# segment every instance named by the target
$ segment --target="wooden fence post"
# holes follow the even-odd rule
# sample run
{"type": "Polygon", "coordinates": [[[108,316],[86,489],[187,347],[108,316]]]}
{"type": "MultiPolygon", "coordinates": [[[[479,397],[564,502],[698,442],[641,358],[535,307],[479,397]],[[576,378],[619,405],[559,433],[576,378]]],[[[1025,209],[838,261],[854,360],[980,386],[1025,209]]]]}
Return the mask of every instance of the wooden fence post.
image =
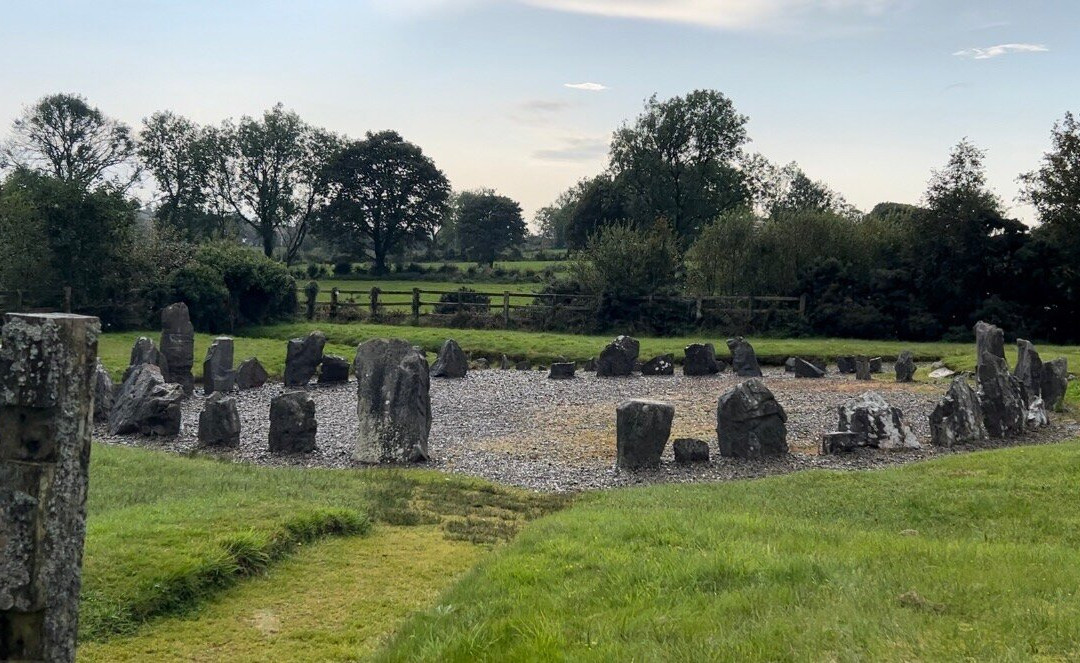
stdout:
{"type": "Polygon", "coordinates": [[[412,312],[413,324],[418,326],[420,321],[421,297],[421,291],[418,287],[414,287],[412,295],[412,312]]]}
{"type": "Polygon", "coordinates": [[[22,313],[24,306],[24,301],[23,292],[20,288],[16,292],[16,305],[15,310],[22,313]]]}
{"type": "Polygon", "coordinates": [[[380,289],[377,287],[372,287],[370,295],[370,315],[372,319],[376,318],[378,314],[379,297],[380,289]]]}
{"type": "Polygon", "coordinates": [[[331,291],[330,314],[330,319],[333,320],[337,319],[339,303],[339,287],[334,287],[331,291]]]}
{"type": "Polygon", "coordinates": [[[64,295],[64,306],[63,308],[64,312],[70,314],[72,310],[72,290],[71,286],[65,286],[63,291],[64,295]]]}
{"type": "Polygon", "coordinates": [[[804,292],[799,298],[798,311],[800,317],[805,317],[806,310],[807,296],[804,292]]]}
{"type": "Polygon", "coordinates": [[[313,320],[315,316],[315,309],[317,294],[317,289],[309,287],[305,289],[306,301],[306,316],[308,320],[313,320]]]}
{"type": "Polygon", "coordinates": [[[695,303],[695,321],[701,321],[703,317],[703,298],[697,295],[695,303]]]}
{"type": "Polygon", "coordinates": [[[510,291],[504,291],[503,296],[503,316],[504,328],[509,328],[510,324],[510,291]]]}

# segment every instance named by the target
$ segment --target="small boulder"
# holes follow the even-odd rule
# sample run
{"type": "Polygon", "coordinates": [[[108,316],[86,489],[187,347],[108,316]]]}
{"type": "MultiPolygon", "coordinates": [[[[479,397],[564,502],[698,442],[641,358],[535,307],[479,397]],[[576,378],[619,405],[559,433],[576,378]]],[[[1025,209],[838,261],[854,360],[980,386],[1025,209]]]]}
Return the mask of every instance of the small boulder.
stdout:
{"type": "Polygon", "coordinates": [[[482,357],[473,361],[469,369],[484,370],[489,369],[489,363],[488,359],[482,357]]]}
{"type": "Polygon", "coordinates": [[[468,358],[457,342],[452,339],[448,339],[442,344],[435,363],[431,366],[430,373],[432,377],[449,378],[464,378],[468,371],[468,358]]]}
{"type": "Polygon", "coordinates": [[[906,422],[900,409],[889,405],[879,393],[868,391],[857,397],[848,400],[838,407],[839,420],[837,430],[843,432],[853,432],[865,435],[867,446],[889,450],[921,449],[921,445],[914,433],[906,422]]]}
{"type": "Polygon", "coordinates": [[[108,371],[104,366],[99,358],[96,363],[93,385],[94,403],[94,421],[108,421],[109,415],[113,405],[114,397],[114,386],[110,375],[108,371]]]}
{"type": "Polygon", "coordinates": [[[947,379],[955,376],[956,372],[946,367],[939,367],[931,371],[928,376],[932,379],[947,379]]]}
{"type": "Polygon", "coordinates": [[[162,358],[160,366],[163,377],[167,383],[181,384],[185,394],[190,395],[194,390],[194,379],[192,371],[194,360],[194,328],[191,322],[187,305],[183,302],[171,304],[161,311],[162,332],[159,345],[162,358]]]}
{"type": "Polygon", "coordinates": [[[317,421],[315,411],[315,403],[309,392],[293,389],[271,399],[270,412],[269,449],[272,453],[304,453],[312,451],[316,448],[317,421]]]}
{"type": "Polygon", "coordinates": [[[596,358],[589,358],[584,364],[582,370],[586,372],[597,372],[597,362],[596,358]]]}
{"type": "Polygon", "coordinates": [[[784,369],[786,373],[795,373],[795,367],[796,357],[788,357],[784,363],[784,369]]]}
{"type": "Polygon", "coordinates": [[[794,373],[796,378],[820,378],[824,377],[825,371],[819,367],[802,358],[795,358],[794,367],[794,373]]]}
{"type": "Polygon", "coordinates": [[[200,444],[212,447],[225,447],[234,448],[239,446],[241,426],[235,397],[226,396],[223,392],[214,392],[204,402],[203,409],[199,414],[198,437],[200,444]]]}
{"type": "Polygon", "coordinates": [[[575,372],[576,364],[572,362],[556,362],[551,365],[548,377],[550,379],[570,379],[575,377],[575,372]]]}
{"type": "Polygon", "coordinates": [[[1032,399],[1027,408],[1026,421],[1026,428],[1031,429],[1042,427],[1049,425],[1049,419],[1046,407],[1042,397],[1037,396],[1032,399]]]}
{"type": "Polygon", "coordinates": [[[916,369],[913,353],[909,351],[902,351],[899,355],[894,366],[896,381],[900,383],[908,383],[913,382],[916,369]]]}
{"type": "Polygon", "coordinates": [[[238,390],[247,390],[261,387],[268,381],[268,375],[265,369],[256,357],[251,357],[241,362],[236,371],[235,383],[238,390]]]}
{"type": "Polygon", "coordinates": [[[631,375],[636,368],[640,349],[640,343],[632,337],[621,335],[605,347],[601,353],[597,362],[596,369],[597,375],[601,377],[618,377],[631,375]]]}
{"type": "Polygon", "coordinates": [[[349,363],[346,358],[336,355],[325,355],[322,360],[319,370],[317,384],[338,384],[347,383],[349,379],[349,363]]]}
{"type": "Polygon", "coordinates": [[[964,378],[957,378],[952,383],[948,391],[938,403],[930,416],[931,442],[934,446],[949,448],[959,444],[969,444],[984,441],[987,436],[982,408],[979,402],[977,393],[970,387],[964,378]]]}
{"type": "Polygon", "coordinates": [[[374,339],[358,345],[354,365],[358,397],[357,401],[358,435],[353,456],[355,460],[366,463],[408,463],[429,460],[428,443],[431,424],[430,377],[425,358],[403,340],[374,339]]]}
{"type": "Polygon", "coordinates": [[[524,360],[519,362],[515,365],[515,369],[519,371],[528,371],[532,369],[530,362],[524,360]]]}
{"type": "Polygon", "coordinates": [[[708,443],[704,440],[688,438],[680,438],[673,442],[674,457],[676,463],[683,465],[709,462],[710,452],[708,443]]]}
{"type": "Polygon", "coordinates": [[[883,373],[883,361],[881,357],[874,357],[869,359],[869,366],[871,374],[878,374],[883,373]]]}
{"type": "Polygon", "coordinates": [[[656,357],[644,363],[641,368],[641,372],[643,376],[667,376],[674,375],[674,358],[673,354],[664,354],[656,357]]]}
{"type": "MultiPolygon", "coordinates": [[[[987,353],[1005,360],[1004,343],[1004,335],[1003,330],[996,326],[982,321],[975,323],[974,330],[976,341],[976,372],[978,372],[978,367],[982,365],[982,357],[987,353]]],[[[1009,367],[1006,362],[1006,369],[1009,367]]]]}
{"type": "Polygon", "coordinates": [[[617,430],[617,453],[616,464],[619,468],[628,469],[654,468],[660,465],[661,456],[668,440],[674,415],[674,406],[661,402],[646,400],[632,400],[621,403],[617,408],[616,418],[617,430]]]}
{"type": "Polygon", "coordinates": [[[513,364],[508,357],[504,354],[502,354],[500,362],[500,369],[504,370],[508,370],[513,368],[513,364]]]}
{"type": "Polygon", "coordinates": [[[836,359],[837,369],[840,374],[852,374],[856,373],[856,360],[855,356],[849,356],[838,356],[836,359]]]}
{"type": "Polygon", "coordinates": [[[305,387],[315,375],[323,357],[323,353],[326,342],[326,336],[320,331],[312,331],[306,337],[288,340],[284,377],[284,383],[286,387],[305,387]]]}
{"type": "Polygon", "coordinates": [[[721,369],[716,357],[715,347],[711,344],[689,344],[684,350],[683,375],[688,376],[699,376],[717,374],[721,369]]]}
{"type": "Polygon", "coordinates": [[[855,369],[856,380],[863,381],[868,381],[872,380],[872,374],[870,361],[867,357],[859,356],[855,360],[856,371],[855,369]]]}
{"type": "Polygon", "coordinates": [[[736,375],[740,377],[761,377],[762,373],[757,360],[756,354],[751,344],[742,337],[737,337],[726,340],[726,343],[732,356],[732,368],[736,375]]]}
{"type": "Polygon", "coordinates": [[[234,342],[232,338],[226,337],[218,337],[211,344],[207,351],[203,364],[203,383],[204,393],[208,395],[217,392],[231,392],[235,385],[236,375],[233,370],[234,350],[234,342]]]}
{"type": "Polygon", "coordinates": [[[846,431],[831,432],[822,434],[820,453],[826,455],[851,452],[858,448],[867,446],[867,442],[866,435],[860,432],[846,431]]]}
{"type": "Polygon", "coordinates": [[[1054,411],[1059,411],[1063,409],[1065,393],[1068,387],[1068,363],[1064,356],[1045,363],[1041,374],[1041,383],[1040,390],[1047,409],[1054,411]]]}
{"type": "Polygon", "coordinates": [[[760,379],[749,379],[719,397],[717,411],[717,432],[721,456],[729,457],[750,458],[785,454],[789,451],[786,439],[786,414],[771,392],[760,379]]]}
{"type": "Polygon", "coordinates": [[[134,369],[122,386],[114,401],[109,417],[109,430],[112,435],[139,433],[146,435],[174,436],[179,434],[181,425],[181,402],[185,396],[182,385],[166,383],[158,366],[151,364],[142,364],[134,369]]]}

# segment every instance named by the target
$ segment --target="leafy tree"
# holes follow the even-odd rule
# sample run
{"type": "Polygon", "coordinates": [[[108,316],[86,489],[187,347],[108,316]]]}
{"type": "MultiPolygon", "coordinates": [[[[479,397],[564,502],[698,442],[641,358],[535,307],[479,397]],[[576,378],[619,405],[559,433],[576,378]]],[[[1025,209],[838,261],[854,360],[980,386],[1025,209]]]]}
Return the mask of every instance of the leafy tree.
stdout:
{"type": "Polygon", "coordinates": [[[128,189],[140,176],[135,156],[136,146],[129,127],[103,114],[98,108],[90,106],[83,96],[68,94],[55,94],[44,97],[28,108],[13,122],[12,135],[0,151],[0,163],[46,174],[86,190],[98,185],[109,184],[123,191],[128,189]]]}
{"type": "Polygon", "coordinates": [[[296,258],[318,210],[327,201],[328,187],[326,166],[340,149],[340,139],[333,134],[304,123],[295,112],[286,111],[280,103],[264,113],[260,119],[245,116],[237,123],[227,122],[210,134],[213,151],[212,183],[225,208],[259,234],[265,256],[272,257],[279,240],[283,246],[285,262],[290,265],[296,258]]]}
{"type": "Polygon", "coordinates": [[[689,291],[697,295],[731,295],[764,294],[756,291],[757,281],[753,269],[757,262],[758,237],[760,222],[748,208],[725,212],[717,219],[704,227],[696,240],[686,253],[687,285],[689,291]]]}
{"type": "Polygon", "coordinates": [[[577,201],[567,213],[565,236],[567,246],[576,249],[585,247],[592,236],[604,228],[618,222],[628,220],[627,203],[623,192],[615,181],[609,175],[600,175],[590,180],[584,181],[577,201]]]}
{"type": "Polygon", "coordinates": [[[676,273],[681,261],[677,240],[670,225],[664,221],[658,221],[650,229],[640,230],[626,223],[618,223],[605,227],[591,237],[579,259],[570,266],[571,277],[591,293],[637,297],[654,293],[676,282],[676,273]]]}
{"type": "Polygon", "coordinates": [[[492,190],[462,192],[457,199],[456,220],[455,227],[460,249],[468,259],[492,266],[499,253],[523,241],[527,231],[520,205],[509,197],[498,195],[492,190]]]}
{"type": "Polygon", "coordinates": [[[542,208],[537,211],[535,218],[540,229],[540,235],[549,248],[563,248],[567,246],[567,233],[572,220],[575,208],[582,199],[592,180],[586,179],[581,180],[558,196],[553,203],[542,208]]]}
{"type": "Polygon", "coordinates": [[[1023,199],[1034,206],[1041,222],[1055,238],[1075,248],[1080,246],[1080,125],[1072,113],[1066,113],[1063,120],[1055,124],[1052,130],[1052,149],[1044,155],[1041,166],[1036,170],[1022,175],[1020,179],[1024,186],[1023,199]]]}
{"type": "Polygon", "coordinates": [[[369,249],[374,257],[375,273],[386,273],[386,257],[413,240],[429,240],[438,228],[446,209],[450,188],[445,176],[418,146],[404,140],[396,131],[383,131],[378,133],[368,133],[364,139],[348,144],[328,166],[326,173],[329,189],[328,201],[320,211],[319,234],[333,241],[338,249],[358,255],[369,249]]]}
{"type": "Polygon", "coordinates": [[[696,235],[702,225],[714,219],[723,211],[744,205],[749,194],[737,162],[748,139],[745,127],[748,118],[737,113],[732,102],[719,91],[699,90],[661,102],[654,95],[646,102],[644,112],[631,124],[624,125],[615,132],[611,144],[610,169],[619,185],[626,192],[631,219],[646,227],[658,218],[667,218],[680,238],[690,238],[696,235]]]}

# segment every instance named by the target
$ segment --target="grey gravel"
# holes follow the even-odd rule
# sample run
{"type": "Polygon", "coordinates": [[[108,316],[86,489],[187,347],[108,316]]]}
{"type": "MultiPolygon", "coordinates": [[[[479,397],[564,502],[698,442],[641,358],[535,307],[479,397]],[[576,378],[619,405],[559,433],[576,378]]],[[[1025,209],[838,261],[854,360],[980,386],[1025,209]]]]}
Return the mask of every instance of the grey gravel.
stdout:
{"type": "MultiPolygon", "coordinates": [[[[586,373],[573,380],[553,381],[539,371],[471,370],[464,379],[431,381],[433,420],[429,444],[431,459],[424,467],[484,478],[533,490],[562,492],[661,482],[704,482],[751,478],[815,468],[854,470],[896,465],[947,454],[994,447],[1055,442],[1078,434],[1080,424],[1059,416],[1049,427],[1018,439],[994,440],[980,445],[940,449],[929,446],[929,414],[947,388],[948,382],[898,384],[890,381],[858,382],[850,375],[831,374],[819,380],[799,380],[779,368],[766,368],[764,380],[788,414],[788,440],[792,454],[759,460],[728,459],[714,453],[710,462],[691,465],[676,465],[671,445],[665,450],[660,469],[629,471],[615,469],[615,413],[618,403],[630,399],[652,399],[673,403],[676,409],[671,438],[700,438],[716,450],[716,406],[719,395],[743,380],[729,373],[696,377],[679,376],[602,378],[586,373]],[[865,448],[847,454],[819,456],[821,434],[837,430],[837,404],[870,388],[882,394],[889,404],[900,408],[923,446],[922,450],[890,452],[865,448]]],[[[202,449],[197,442],[198,417],[204,398],[197,394],[182,403],[182,434],[171,439],[138,435],[110,436],[105,425],[95,425],[95,439],[108,443],[162,449],[179,453],[198,452],[217,457],[270,466],[332,467],[366,467],[351,458],[357,430],[355,381],[340,385],[307,386],[315,402],[318,427],[316,451],[307,454],[279,455],[268,452],[269,400],[285,390],[279,382],[235,394],[242,428],[240,447],[229,450],[202,449]]]]}

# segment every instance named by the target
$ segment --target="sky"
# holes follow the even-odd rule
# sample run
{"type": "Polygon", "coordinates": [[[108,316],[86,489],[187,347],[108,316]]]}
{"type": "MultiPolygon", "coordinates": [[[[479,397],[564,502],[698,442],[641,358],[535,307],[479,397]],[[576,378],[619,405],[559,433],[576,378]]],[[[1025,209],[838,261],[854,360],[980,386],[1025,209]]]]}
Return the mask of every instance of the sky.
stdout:
{"type": "Polygon", "coordinates": [[[749,120],[750,149],[779,164],[795,161],[865,211],[880,201],[919,203],[932,170],[945,164],[950,148],[965,136],[986,151],[989,181],[1015,215],[1031,221],[1030,210],[1016,201],[1018,174],[1035,168],[1049,144],[1051,126],[1069,110],[1080,113],[1080,3],[1070,0],[306,0],[82,0],[0,0],[0,138],[25,106],[53,92],[77,92],[110,115],[136,127],[154,111],[169,109],[205,124],[260,113],[279,101],[313,124],[354,137],[393,128],[433,158],[457,190],[490,187],[521,202],[528,218],[575,182],[605,168],[609,135],[622,123],[634,119],[650,95],[666,98],[706,87],[722,91],[749,120]]]}

